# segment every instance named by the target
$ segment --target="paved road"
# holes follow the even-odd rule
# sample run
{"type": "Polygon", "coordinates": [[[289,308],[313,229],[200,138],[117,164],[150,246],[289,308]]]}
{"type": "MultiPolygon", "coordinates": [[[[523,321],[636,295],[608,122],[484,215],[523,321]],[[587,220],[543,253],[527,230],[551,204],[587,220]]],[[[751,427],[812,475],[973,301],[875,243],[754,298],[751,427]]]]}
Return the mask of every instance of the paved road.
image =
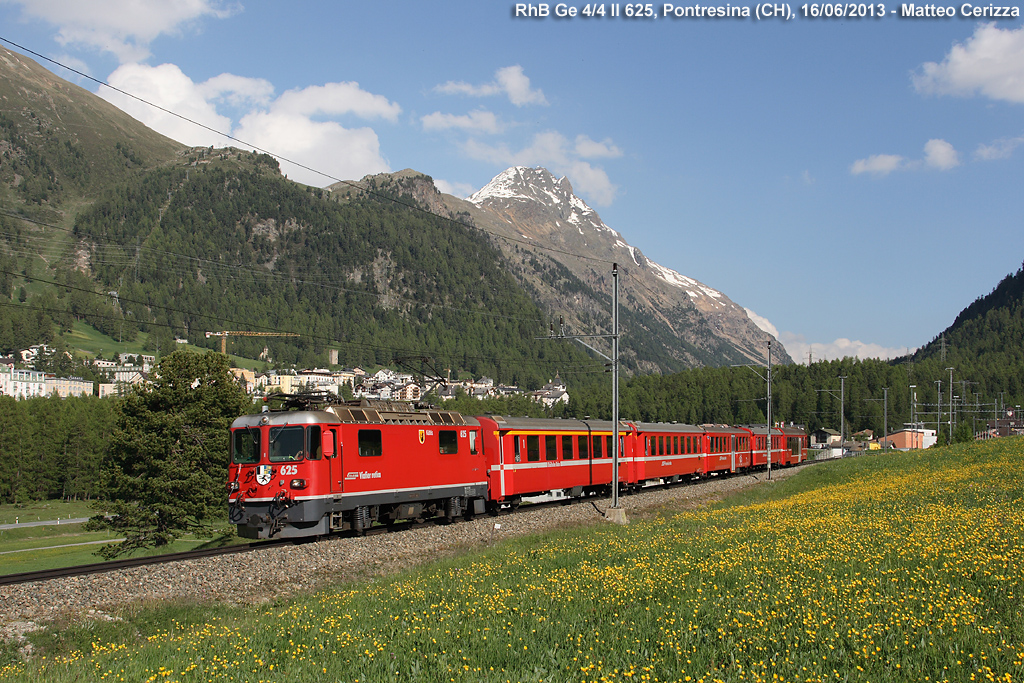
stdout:
{"type": "Polygon", "coordinates": [[[0,555],[10,554],[24,552],[37,551],[62,548],[98,544],[114,543],[126,540],[123,538],[115,538],[115,539],[92,541],[61,545],[35,548],[31,548],[0,552],[0,555]]]}
{"type": "Polygon", "coordinates": [[[87,517],[85,518],[64,519],[52,520],[47,520],[9,524],[0,524],[0,530],[15,529],[51,525],[85,523],[90,519],[87,517]]]}

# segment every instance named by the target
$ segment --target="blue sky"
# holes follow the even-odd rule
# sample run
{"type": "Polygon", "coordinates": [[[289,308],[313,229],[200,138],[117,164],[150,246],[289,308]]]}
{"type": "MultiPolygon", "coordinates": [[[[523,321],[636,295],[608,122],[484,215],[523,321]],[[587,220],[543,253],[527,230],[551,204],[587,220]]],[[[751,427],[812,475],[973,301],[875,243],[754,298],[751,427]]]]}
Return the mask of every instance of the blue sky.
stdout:
{"type": "MultiPolygon", "coordinates": [[[[356,2],[313,0],[292,3],[202,0],[0,0],[0,36],[236,137],[340,179],[357,179],[368,173],[413,168],[433,176],[442,190],[465,197],[511,165],[543,166],[570,179],[577,193],[629,242],[660,263],[722,291],[772,324],[794,358],[890,355],[925,344],[1022,262],[1021,183],[1024,177],[1024,35],[1020,19],[904,18],[887,13],[883,19],[814,19],[795,16],[792,20],[743,18],[681,19],[663,17],[663,4],[652,5],[657,18],[515,18],[513,2],[356,2]]],[[[162,133],[193,145],[228,144],[218,136],[101,90],[100,94],[162,133]]],[[[290,178],[318,186],[332,179],[283,164],[290,178]]],[[[48,64],[59,74],[96,92],[96,86],[48,64]]]]}

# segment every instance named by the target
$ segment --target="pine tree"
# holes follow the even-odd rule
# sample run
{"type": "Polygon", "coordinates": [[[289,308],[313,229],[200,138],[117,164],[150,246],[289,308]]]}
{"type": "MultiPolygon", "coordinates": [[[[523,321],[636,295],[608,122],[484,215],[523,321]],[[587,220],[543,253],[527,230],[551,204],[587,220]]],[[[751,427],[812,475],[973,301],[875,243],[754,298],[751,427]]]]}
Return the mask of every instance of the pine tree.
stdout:
{"type": "Polygon", "coordinates": [[[223,485],[227,476],[225,433],[230,424],[249,404],[248,399],[230,373],[227,356],[215,353],[199,354],[178,351],[166,356],[159,364],[157,377],[151,386],[137,387],[120,403],[109,454],[104,464],[103,493],[110,503],[104,505],[113,515],[94,517],[90,526],[111,529],[126,536],[119,545],[105,546],[100,553],[109,558],[138,549],[165,546],[185,533],[209,533],[211,522],[223,509],[223,485]]]}

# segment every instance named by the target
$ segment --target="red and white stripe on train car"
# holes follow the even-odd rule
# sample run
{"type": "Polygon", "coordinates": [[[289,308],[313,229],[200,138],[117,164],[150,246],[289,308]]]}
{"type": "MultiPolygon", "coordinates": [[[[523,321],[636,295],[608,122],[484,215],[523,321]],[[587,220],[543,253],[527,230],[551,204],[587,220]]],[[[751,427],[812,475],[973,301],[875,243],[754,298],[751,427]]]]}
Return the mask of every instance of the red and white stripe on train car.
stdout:
{"type": "Polygon", "coordinates": [[[675,479],[699,474],[702,470],[704,434],[703,428],[694,425],[663,423],[641,423],[636,423],[636,453],[634,457],[635,465],[633,480],[638,483],[660,479],[675,479]]]}
{"type": "MultiPolygon", "coordinates": [[[[495,501],[556,490],[569,490],[610,484],[612,477],[612,422],[600,421],[488,416],[480,418],[488,464],[490,498],[495,501]]],[[[620,456],[619,481],[628,482],[633,458],[633,434],[631,426],[620,422],[620,456]]]]}

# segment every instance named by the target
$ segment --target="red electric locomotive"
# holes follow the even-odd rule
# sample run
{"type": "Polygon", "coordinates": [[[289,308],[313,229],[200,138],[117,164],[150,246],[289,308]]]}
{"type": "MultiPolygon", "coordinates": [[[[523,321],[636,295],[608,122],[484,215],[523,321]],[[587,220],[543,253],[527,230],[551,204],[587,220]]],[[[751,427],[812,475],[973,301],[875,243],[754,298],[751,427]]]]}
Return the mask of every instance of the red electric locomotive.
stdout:
{"type": "Polygon", "coordinates": [[[361,406],[332,405],[320,410],[276,411],[238,417],[231,426],[231,463],[229,467],[229,517],[242,537],[254,538],[310,536],[348,529],[363,531],[375,523],[437,515],[458,516],[468,509],[482,514],[487,496],[488,481],[479,421],[451,411],[418,411],[406,403],[364,402],[361,406]]]}

